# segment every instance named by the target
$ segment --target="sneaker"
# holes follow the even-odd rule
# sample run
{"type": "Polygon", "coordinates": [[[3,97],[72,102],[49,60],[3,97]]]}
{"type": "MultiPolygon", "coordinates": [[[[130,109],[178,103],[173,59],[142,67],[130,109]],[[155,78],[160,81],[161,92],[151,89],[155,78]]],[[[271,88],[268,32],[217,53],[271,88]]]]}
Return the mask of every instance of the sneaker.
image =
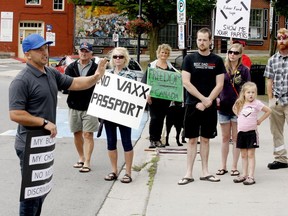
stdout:
{"type": "Polygon", "coordinates": [[[163,145],[161,141],[155,141],[155,143],[156,147],[161,148],[165,148],[166,145],[164,143],[163,145]]]}
{"type": "Polygon", "coordinates": [[[155,143],[156,145],[155,141],[150,141],[150,144],[149,149],[156,148],[156,146],[155,143]]]}
{"type": "Polygon", "coordinates": [[[271,163],[269,163],[267,167],[270,169],[277,169],[284,168],[288,168],[288,164],[287,163],[277,162],[279,161],[275,161],[271,163]]]}
{"type": "Polygon", "coordinates": [[[255,178],[249,177],[248,176],[244,182],[243,180],[243,184],[246,185],[251,185],[256,183],[254,179],[255,178]]]}

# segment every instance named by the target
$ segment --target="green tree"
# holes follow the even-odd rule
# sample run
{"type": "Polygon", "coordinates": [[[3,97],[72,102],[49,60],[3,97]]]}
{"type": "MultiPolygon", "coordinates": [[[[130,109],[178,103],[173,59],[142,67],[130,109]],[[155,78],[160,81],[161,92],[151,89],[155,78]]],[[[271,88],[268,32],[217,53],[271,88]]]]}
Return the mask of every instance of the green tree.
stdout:
{"type": "MultiPolygon", "coordinates": [[[[148,33],[149,39],[150,60],[155,59],[156,55],[154,51],[156,50],[159,43],[159,31],[172,21],[176,22],[177,18],[177,0],[142,0],[142,17],[146,20],[152,23],[152,30],[148,33]]],[[[186,0],[186,13],[187,17],[191,17],[195,21],[200,21],[202,16],[198,14],[204,14],[208,12],[210,14],[211,10],[215,7],[216,0],[186,0]]],[[[127,11],[127,14],[130,19],[136,18],[139,13],[139,0],[114,0],[114,5],[116,5],[119,9],[127,11]]]]}
{"type": "Polygon", "coordinates": [[[282,15],[286,17],[288,17],[288,1],[286,0],[273,0],[273,5],[277,14],[282,15]]]}
{"type": "MultiPolygon", "coordinates": [[[[152,30],[148,33],[149,37],[149,42],[150,60],[155,59],[156,56],[155,51],[159,43],[159,31],[172,21],[176,22],[177,16],[177,0],[141,0],[142,4],[142,10],[141,14],[144,20],[148,21],[152,23],[152,30]]],[[[210,14],[211,10],[215,7],[216,0],[186,0],[186,13],[187,17],[191,17],[195,21],[199,21],[204,14],[210,14]]],[[[114,6],[115,6],[121,10],[125,11],[130,20],[135,19],[139,14],[139,0],[111,0],[114,6]]],[[[69,0],[67,1],[76,4],[85,4],[85,0],[69,0]]],[[[104,1],[94,0],[92,2],[93,6],[101,4],[104,1]]]]}

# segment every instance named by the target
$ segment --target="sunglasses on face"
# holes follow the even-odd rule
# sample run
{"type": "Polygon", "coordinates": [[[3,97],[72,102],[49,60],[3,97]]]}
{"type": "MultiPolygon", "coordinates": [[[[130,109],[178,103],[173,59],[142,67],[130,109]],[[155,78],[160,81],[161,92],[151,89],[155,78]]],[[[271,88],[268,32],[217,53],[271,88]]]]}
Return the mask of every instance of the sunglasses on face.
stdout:
{"type": "Polygon", "coordinates": [[[283,35],[278,35],[277,38],[277,40],[286,40],[288,37],[286,34],[281,34],[283,35]]]}
{"type": "Polygon", "coordinates": [[[113,59],[119,59],[117,58],[121,59],[124,59],[124,56],[122,55],[113,55],[113,59]]]}
{"type": "Polygon", "coordinates": [[[233,51],[229,50],[228,53],[229,54],[239,55],[241,53],[237,51],[233,51]]]}

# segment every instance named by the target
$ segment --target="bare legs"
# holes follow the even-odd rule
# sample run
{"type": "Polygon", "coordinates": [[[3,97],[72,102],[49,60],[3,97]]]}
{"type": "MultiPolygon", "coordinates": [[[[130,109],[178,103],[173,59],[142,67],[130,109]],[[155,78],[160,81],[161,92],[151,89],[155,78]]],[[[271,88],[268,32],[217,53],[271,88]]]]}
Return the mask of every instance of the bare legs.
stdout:
{"type": "Polygon", "coordinates": [[[231,170],[237,170],[237,166],[239,158],[240,152],[240,150],[236,148],[237,132],[237,123],[235,122],[231,122],[227,123],[221,124],[222,138],[221,153],[222,165],[222,169],[227,170],[227,161],[229,150],[229,141],[232,135],[233,147],[233,160],[231,170]]]}
{"type": "Polygon", "coordinates": [[[94,148],[94,145],[93,132],[84,132],[80,131],[74,133],[74,140],[75,146],[79,156],[79,162],[84,162],[84,165],[82,166],[89,167],[90,167],[91,156],[94,148]]]}
{"type": "MultiPolygon", "coordinates": [[[[198,138],[190,138],[187,145],[187,169],[184,178],[192,178],[193,176],[193,169],[194,163],[197,153],[197,142],[198,138]]],[[[208,166],[209,152],[209,140],[208,138],[200,137],[200,143],[201,141],[200,148],[200,152],[202,168],[202,177],[209,176],[208,166]]]]}
{"type": "MultiPolygon", "coordinates": [[[[126,166],[126,175],[127,173],[130,177],[131,175],[132,170],[132,166],[134,151],[132,150],[124,153],[126,166]]],[[[109,149],[108,154],[111,163],[112,169],[112,173],[113,171],[116,175],[118,173],[117,162],[118,158],[118,154],[117,150],[114,150],[110,151],[109,149]]]]}
{"type": "Polygon", "coordinates": [[[255,168],[256,161],[255,158],[255,148],[250,148],[252,149],[241,149],[242,166],[243,168],[243,176],[247,177],[248,176],[252,178],[254,178],[255,168]]]}
{"type": "Polygon", "coordinates": [[[197,142],[198,138],[192,138],[194,139],[189,139],[187,145],[187,168],[185,176],[185,178],[192,178],[193,169],[194,163],[197,153],[197,142]]]}

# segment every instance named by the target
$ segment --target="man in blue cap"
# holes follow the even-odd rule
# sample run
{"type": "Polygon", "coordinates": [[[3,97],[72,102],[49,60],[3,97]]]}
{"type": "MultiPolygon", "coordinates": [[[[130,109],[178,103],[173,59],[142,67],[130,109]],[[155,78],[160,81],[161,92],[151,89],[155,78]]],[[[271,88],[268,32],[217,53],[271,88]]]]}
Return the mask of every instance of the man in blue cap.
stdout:
{"type": "MultiPolygon", "coordinates": [[[[96,84],[104,74],[107,62],[106,58],[99,61],[97,69],[94,75],[87,77],[81,77],[73,78],[66,75],[62,74],[53,68],[45,66],[48,62],[48,45],[52,43],[51,41],[46,41],[43,37],[38,34],[32,34],[25,38],[22,44],[23,51],[27,60],[27,66],[21,71],[20,71],[11,83],[9,89],[9,109],[10,119],[18,123],[18,126],[15,141],[15,149],[20,161],[21,172],[23,175],[23,168],[26,140],[27,132],[33,130],[46,129],[50,134],[51,138],[53,138],[57,135],[56,118],[57,95],[59,90],[82,90],[87,89],[96,84]]],[[[20,215],[40,215],[42,206],[45,196],[42,196],[27,200],[20,201],[20,215]]]]}

